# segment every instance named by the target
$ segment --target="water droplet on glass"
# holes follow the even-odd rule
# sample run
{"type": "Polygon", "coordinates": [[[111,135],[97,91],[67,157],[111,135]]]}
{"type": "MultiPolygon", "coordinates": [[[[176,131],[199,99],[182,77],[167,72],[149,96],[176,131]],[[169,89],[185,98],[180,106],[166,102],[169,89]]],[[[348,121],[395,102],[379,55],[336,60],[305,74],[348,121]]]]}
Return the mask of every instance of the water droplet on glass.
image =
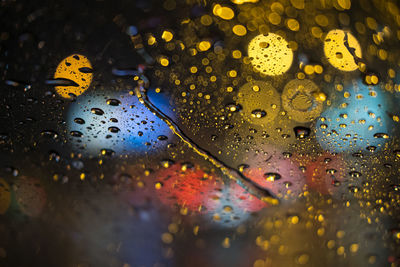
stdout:
{"type": "Polygon", "coordinates": [[[101,149],[100,152],[102,156],[113,156],[115,153],[113,150],[109,149],[101,149]]]}
{"type": "Polygon", "coordinates": [[[167,168],[174,164],[174,161],[169,159],[165,159],[161,161],[161,165],[165,168],[167,168]]]}
{"type": "Polygon", "coordinates": [[[254,110],[251,112],[251,116],[254,118],[258,118],[257,119],[265,117],[267,115],[266,111],[258,109],[254,110]]]}
{"type": "Polygon", "coordinates": [[[157,137],[158,140],[163,141],[168,140],[168,137],[164,135],[161,135],[157,137]]]}
{"type": "Polygon", "coordinates": [[[265,173],[264,176],[264,178],[268,181],[273,181],[281,179],[281,175],[277,173],[267,172],[269,173],[265,173]]]}
{"type": "Polygon", "coordinates": [[[49,152],[49,160],[52,161],[59,162],[61,158],[57,151],[51,150],[49,152]]]}
{"type": "Polygon", "coordinates": [[[120,130],[118,127],[112,126],[108,128],[108,132],[109,131],[113,133],[118,133],[120,130]]]}
{"type": "Polygon", "coordinates": [[[45,130],[41,132],[41,135],[48,138],[56,139],[58,137],[58,133],[56,131],[50,130],[45,130]]]}
{"type": "Polygon", "coordinates": [[[385,133],[375,133],[374,136],[375,138],[379,138],[388,139],[389,137],[389,135],[385,133]]]}
{"type": "Polygon", "coordinates": [[[114,106],[118,106],[122,103],[117,99],[109,99],[105,102],[109,105],[114,106]]]}
{"type": "Polygon", "coordinates": [[[80,118],[75,118],[74,121],[75,123],[80,124],[85,124],[85,123],[84,119],[80,118]]]}
{"type": "Polygon", "coordinates": [[[249,168],[249,165],[245,164],[242,164],[238,166],[238,168],[239,172],[243,172],[245,169],[249,168]]]}
{"type": "Polygon", "coordinates": [[[93,114],[99,115],[103,115],[104,113],[104,111],[102,109],[98,108],[92,108],[91,111],[93,114]]]}
{"type": "Polygon", "coordinates": [[[76,137],[82,137],[83,135],[83,133],[79,131],[71,131],[70,134],[71,136],[76,137]]]}
{"type": "Polygon", "coordinates": [[[359,172],[355,171],[351,171],[350,173],[349,171],[349,174],[351,177],[358,178],[362,176],[363,175],[359,172]]]}
{"type": "Polygon", "coordinates": [[[232,103],[230,103],[226,105],[225,108],[230,112],[237,112],[241,110],[242,109],[240,105],[232,103]]]}
{"type": "Polygon", "coordinates": [[[310,133],[310,128],[299,126],[295,127],[293,128],[295,129],[293,129],[295,133],[296,138],[303,139],[309,137],[310,133]]]}

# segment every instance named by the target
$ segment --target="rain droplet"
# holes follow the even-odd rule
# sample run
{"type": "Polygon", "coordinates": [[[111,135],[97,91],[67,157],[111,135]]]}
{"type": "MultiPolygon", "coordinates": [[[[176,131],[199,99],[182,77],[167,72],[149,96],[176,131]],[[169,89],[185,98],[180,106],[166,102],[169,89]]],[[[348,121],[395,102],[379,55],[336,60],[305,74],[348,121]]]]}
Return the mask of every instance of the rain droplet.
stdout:
{"type": "Polygon", "coordinates": [[[41,134],[42,136],[50,138],[55,139],[58,137],[58,133],[56,131],[50,130],[45,130],[41,132],[41,134]]]}
{"type": "Polygon", "coordinates": [[[299,126],[295,127],[293,128],[295,129],[293,129],[295,133],[296,138],[302,139],[307,138],[310,134],[310,128],[299,126]]]}
{"type": "Polygon", "coordinates": [[[338,171],[335,169],[327,169],[326,172],[328,174],[334,174],[338,171]]]}
{"type": "Polygon", "coordinates": [[[71,131],[70,134],[71,136],[76,137],[82,137],[83,135],[83,133],[79,131],[71,131]]]}
{"type": "Polygon", "coordinates": [[[189,169],[193,169],[194,167],[194,165],[190,162],[184,162],[183,164],[182,162],[181,170],[184,171],[188,170],[189,169]]]}
{"type": "Polygon", "coordinates": [[[269,173],[266,173],[264,174],[264,178],[268,181],[275,181],[281,179],[281,175],[277,173],[267,172],[269,173]]]}
{"type": "Polygon", "coordinates": [[[108,128],[109,131],[113,133],[118,133],[120,130],[118,127],[112,126],[108,128]]]}
{"type": "Polygon", "coordinates": [[[112,150],[110,149],[101,149],[100,153],[101,153],[102,156],[112,156],[116,153],[112,150]]]}
{"type": "Polygon", "coordinates": [[[241,110],[242,109],[240,105],[232,103],[230,103],[225,106],[225,107],[228,111],[233,112],[237,112],[241,110]]]}
{"type": "Polygon", "coordinates": [[[52,161],[59,162],[61,158],[57,151],[51,150],[49,152],[49,160],[52,161]]]}
{"type": "Polygon", "coordinates": [[[358,158],[363,158],[363,154],[361,153],[353,153],[352,156],[358,158]]]}
{"type": "Polygon", "coordinates": [[[169,159],[165,159],[161,161],[161,165],[165,168],[167,168],[174,164],[174,161],[169,159]]]}
{"type": "Polygon", "coordinates": [[[258,118],[257,119],[265,117],[267,115],[266,111],[258,109],[254,110],[251,112],[251,116],[254,118],[258,118]]]}
{"type": "Polygon", "coordinates": [[[157,137],[158,140],[163,141],[168,140],[168,137],[164,135],[161,135],[157,137]]]}
{"type": "Polygon", "coordinates": [[[85,124],[85,123],[84,119],[80,118],[75,118],[74,121],[75,123],[80,124],[85,124]]]}
{"type": "Polygon", "coordinates": [[[117,99],[109,99],[105,102],[109,105],[114,106],[118,106],[122,103],[117,99]]]}
{"type": "Polygon", "coordinates": [[[238,166],[238,168],[239,172],[243,172],[245,169],[249,168],[249,165],[245,164],[242,164],[238,166]]]}
{"type": "Polygon", "coordinates": [[[375,133],[374,136],[375,138],[379,138],[388,139],[389,137],[389,135],[385,133],[375,133]]]}
{"type": "Polygon", "coordinates": [[[355,171],[351,171],[350,173],[349,171],[349,174],[351,177],[358,178],[362,176],[363,175],[359,172],[355,171]]]}
{"type": "Polygon", "coordinates": [[[93,114],[99,115],[103,115],[104,113],[104,111],[102,109],[98,108],[92,108],[91,111],[93,114]]]}

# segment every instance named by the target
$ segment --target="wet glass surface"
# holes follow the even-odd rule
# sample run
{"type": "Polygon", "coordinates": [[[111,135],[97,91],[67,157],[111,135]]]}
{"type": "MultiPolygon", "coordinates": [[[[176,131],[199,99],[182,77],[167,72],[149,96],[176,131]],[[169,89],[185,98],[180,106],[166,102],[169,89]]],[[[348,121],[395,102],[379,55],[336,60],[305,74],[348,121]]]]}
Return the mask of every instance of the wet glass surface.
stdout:
{"type": "Polygon", "coordinates": [[[163,1],[139,0],[135,1],[58,2],[44,1],[1,1],[0,54],[0,266],[256,266],[400,266],[399,174],[400,146],[399,142],[400,10],[396,1],[378,0],[299,0],[163,1]]]}

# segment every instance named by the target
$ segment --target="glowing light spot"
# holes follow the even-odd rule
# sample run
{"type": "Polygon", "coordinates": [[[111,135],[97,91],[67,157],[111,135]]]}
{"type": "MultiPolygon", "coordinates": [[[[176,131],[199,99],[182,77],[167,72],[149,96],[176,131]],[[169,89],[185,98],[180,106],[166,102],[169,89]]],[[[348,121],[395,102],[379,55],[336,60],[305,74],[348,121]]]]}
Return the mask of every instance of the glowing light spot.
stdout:
{"type": "Polygon", "coordinates": [[[305,79],[301,80],[295,79],[290,81],[289,81],[285,87],[281,97],[282,101],[283,108],[287,111],[289,116],[291,116],[293,120],[300,122],[309,122],[313,120],[319,116],[322,111],[323,106],[323,102],[326,98],[325,94],[319,92],[319,88],[315,83],[310,80],[305,79]]]}
{"type": "Polygon", "coordinates": [[[281,21],[281,17],[278,13],[274,12],[271,12],[268,16],[268,18],[271,23],[271,24],[278,25],[281,21]]]}
{"type": "Polygon", "coordinates": [[[237,36],[242,36],[246,35],[247,31],[245,27],[242,25],[235,25],[232,30],[234,34],[239,35],[237,36]]]}
{"type": "Polygon", "coordinates": [[[156,42],[156,38],[152,35],[151,34],[148,38],[148,45],[154,45],[156,42]]]}
{"type": "Polygon", "coordinates": [[[212,24],[212,17],[208,15],[203,15],[200,20],[200,21],[203,25],[208,26],[212,24]]]}
{"type": "Polygon", "coordinates": [[[238,101],[243,108],[243,115],[245,119],[252,123],[262,125],[273,120],[278,114],[280,109],[280,103],[279,94],[271,84],[267,82],[261,81],[255,81],[251,83],[247,83],[240,88],[238,95],[238,101]]]}
{"type": "Polygon", "coordinates": [[[57,67],[56,71],[54,75],[54,79],[58,79],[69,80],[76,85],[60,86],[56,86],[55,89],[57,93],[61,96],[65,98],[70,98],[74,96],[78,96],[88,89],[92,81],[93,74],[92,73],[92,67],[90,61],[83,55],[74,54],[61,61],[57,67]]]}
{"type": "Polygon", "coordinates": [[[161,57],[159,60],[160,64],[165,67],[169,65],[169,60],[165,57],[161,57]]]}
{"type": "Polygon", "coordinates": [[[213,10],[213,14],[220,17],[221,18],[227,20],[231,20],[234,16],[234,12],[231,8],[222,6],[218,4],[214,6],[213,10]]]}
{"type": "Polygon", "coordinates": [[[359,44],[356,38],[350,33],[342,30],[337,29],[329,32],[326,36],[324,42],[324,52],[327,59],[331,65],[340,70],[345,71],[355,71],[358,67],[358,62],[362,55],[361,49],[359,44]]]}
{"type": "Polygon", "coordinates": [[[305,4],[304,0],[290,0],[291,4],[297,9],[301,9],[300,10],[305,8],[305,4]]]}
{"type": "Polygon", "coordinates": [[[246,3],[256,3],[260,0],[231,0],[232,2],[233,3],[239,5],[246,3]]]}
{"type": "Polygon", "coordinates": [[[173,39],[173,35],[172,32],[165,30],[162,34],[162,36],[161,36],[163,40],[165,40],[167,42],[171,41],[173,39]]]}
{"type": "Polygon", "coordinates": [[[242,54],[240,50],[236,50],[232,51],[232,57],[236,59],[238,59],[242,57],[242,54]]]}
{"type": "Polygon", "coordinates": [[[343,9],[350,9],[351,7],[351,0],[337,0],[338,5],[343,9]]]}
{"type": "Polygon", "coordinates": [[[293,51],[289,47],[288,42],[282,37],[276,34],[272,33],[268,33],[267,35],[259,35],[250,41],[248,48],[248,54],[252,64],[255,70],[263,74],[273,76],[280,75],[286,72],[290,67],[292,63],[293,59],[293,51]]]}
{"type": "Polygon", "coordinates": [[[211,46],[211,43],[208,41],[200,41],[202,42],[198,43],[198,50],[203,52],[209,50],[211,46]]]}
{"type": "Polygon", "coordinates": [[[288,19],[286,25],[287,23],[287,27],[291,30],[294,31],[298,31],[300,29],[300,25],[298,21],[295,19],[288,19]]]}

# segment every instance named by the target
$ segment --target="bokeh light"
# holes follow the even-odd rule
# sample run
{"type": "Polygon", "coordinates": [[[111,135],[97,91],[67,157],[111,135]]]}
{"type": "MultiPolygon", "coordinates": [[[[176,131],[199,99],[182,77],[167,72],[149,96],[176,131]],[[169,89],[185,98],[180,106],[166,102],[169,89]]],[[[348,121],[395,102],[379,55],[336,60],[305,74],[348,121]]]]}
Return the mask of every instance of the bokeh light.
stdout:
{"type": "Polygon", "coordinates": [[[55,79],[61,79],[70,81],[76,84],[75,85],[67,86],[56,86],[55,89],[57,93],[61,96],[65,98],[69,98],[78,96],[88,89],[92,81],[93,76],[91,63],[86,56],[81,55],[77,54],[74,54],[62,60],[57,67],[54,76],[55,79]]]}
{"type": "Polygon", "coordinates": [[[358,67],[358,62],[362,55],[361,48],[357,40],[350,32],[337,29],[335,30],[331,30],[326,36],[324,42],[324,52],[326,57],[330,64],[336,68],[343,71],[355,71],[358,67]]]}
{"type": "Polygon", "coordinates": [[[321,92],[320,92],[318,87],[315,83],[310,80],[305,79],[303,80],[295,79],[290,81],[285,85],[284,90],[281,97],[282,101],[283,108],[287,111],[289,116],[294,120],[300,122],[308,122],[312,121],[319,116],[322,111],[323,105],[323,97],[321,100],[321,95],[325,95],[321,92]]]}
{"type": "Polygon", "coordinates": [[[245,84],[241,87],[240,87],[237,98],[237,102],[243,107],[243,113],[244,119],[252,123],[261,125],[267,123],[271,121],[277,116],[280,109],[280,99],[279,94],[276,90],[270,83],[263,81],[254,81],[245,84]]]}
{"type": "Polygon", "coordinates": [[[291,66],[293,59],[293,52],[288,43],[283,37],[277,34],[269,33],[265,35],[262,34],[258,35],[251,40],[248,46],[248,55],[255,70],[265,75],[271,76],[275,76],[280,75],[286,72],[291,66]]]}
{"type": "Polygon", "coordinates": [[[360,81],[353,81],[353,85],[347,86],[340,94],[330,107],[322,113],[316,124],[316,138],[322,148],[330,152],[352,152],[373,151],[378,150],[381,146],[387,142],[390,137],[392,123],[391,119],[386,112],[389,108],[390,100],[382,89],[378,86],[368,86],[360,81]]]}

